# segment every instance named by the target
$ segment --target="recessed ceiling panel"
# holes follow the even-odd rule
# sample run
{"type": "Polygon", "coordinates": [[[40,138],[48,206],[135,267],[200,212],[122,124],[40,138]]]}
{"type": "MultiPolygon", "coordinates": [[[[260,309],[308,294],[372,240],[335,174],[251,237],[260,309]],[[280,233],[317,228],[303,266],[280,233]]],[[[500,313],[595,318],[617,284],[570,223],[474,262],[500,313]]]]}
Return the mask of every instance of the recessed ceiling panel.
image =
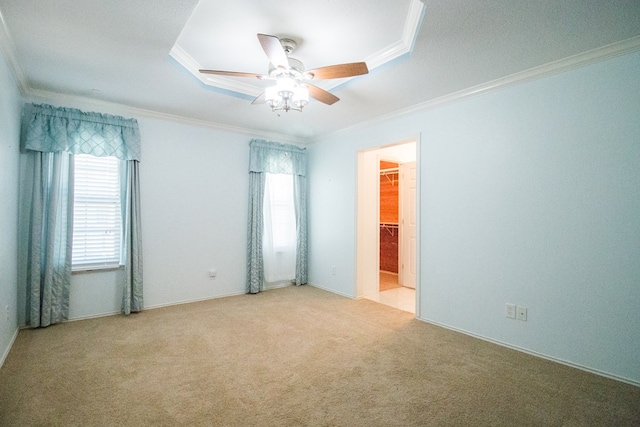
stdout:
{"type": "MultiPolygon", "coordinates": [[[[267,74],[269,62],[257,38],[257,32],[295,40],[297,46],[291,56],[302,61],[306,69],[344,63],[366,61],[370,70],[409,51],[418,30],[424,6],[419,0],[395,0],[393,9],[388,7],[388,1],[376,0],[362,0],[346,2],[334,1],[304,1],[272,0],[268,2],[261,0],[222,3],[215,0],[201,0],[184,28],[171,52],[171,56],[203,83],[242,94],[256,96],[262,92],[265,84],[255,79],[203,75],[197,71],[201,68],[262,74],[267,74]]],[[[326,88],[335,87],[345,79],[328,83],[317,83],[326,88]]]]}

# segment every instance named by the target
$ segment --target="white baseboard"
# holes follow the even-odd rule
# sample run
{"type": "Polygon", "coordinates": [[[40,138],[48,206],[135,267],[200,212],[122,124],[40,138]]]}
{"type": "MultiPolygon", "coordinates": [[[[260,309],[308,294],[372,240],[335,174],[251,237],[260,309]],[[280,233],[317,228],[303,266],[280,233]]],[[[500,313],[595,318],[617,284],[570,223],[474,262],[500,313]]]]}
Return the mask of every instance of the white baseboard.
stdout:
{"type": "Polygon", "coordinates": [[[0,359],[0,368],[2,367],[14,343],[16,339],[20,329],[16,327],[16,329],[9,343],[9,344],[3,353],[1,358],[0,359]]]}
{"type": "Polygon", "coordinates": [[[109,312],[94,314],[83,316],[72,317],[66,320],[65,323],[68,322],[72,322],[97,318],[106,317],[116,315],[120,313],[120,311],[116,311],[112,312],[109,312]]]}
{"type": "Polygon", "coordinates": [[[416,317],[417,320],[457,332],[495,344],[518,351],[571,367],[587,372],[618,381],[639,387],[640,387],[640,382],[635,380],[619,376],[595,369],[555,357],[517,346],[481,335],[477,334],[424,318],[416,317]]]}
{"type": "Polygon", "coordinates": [[[194,299],[185,300],[174,302],[153,305],[144,307],[143,310],[149,310],[161,308],[165,307],[174,306],[192,303],[205,301],[234,296],[243,295],[247,292],[243,291],[241,292],[235,292],[227,294],[213,296],[194,299]]]}
{"type": "Polygon", "coordinates": [[[336,291],[336,290],[325,287],[314,283],[308,282],[307,285],[330,292],[336,294],[352,299],[358,299],[353,296],[354,295],[350,295],[340,292],[336,291]]]}
{"type": "MultiPolygon", "coordinates": [[[[464,330],[421,317],[416,316],[417,320],[470,336],[498,345],[548,360],[553,362],[558,363],[597,375],[625,383],[635,386],[640,387],[640,381],[620,376],[595,369],[572,362],[517,346],[491,338],[464,330]]],[[[346,297],[352,299],[359,299],[313,283],[307,283],[310,285],[317,288],[346,297]]]]}
{"type": "MultiPolygon", "coordinates": [[[[166,307],[187,304],[232,296],[242,295],[247,292],[238,292],[208,297],[178,301],[152,305],[143,307],[143,311],[166,307]]],[[[110,312],[80,316],[70,318],[65,322],[71,322],[91,319],[112,316],[121,314],[121,310],[110,312]]]]}

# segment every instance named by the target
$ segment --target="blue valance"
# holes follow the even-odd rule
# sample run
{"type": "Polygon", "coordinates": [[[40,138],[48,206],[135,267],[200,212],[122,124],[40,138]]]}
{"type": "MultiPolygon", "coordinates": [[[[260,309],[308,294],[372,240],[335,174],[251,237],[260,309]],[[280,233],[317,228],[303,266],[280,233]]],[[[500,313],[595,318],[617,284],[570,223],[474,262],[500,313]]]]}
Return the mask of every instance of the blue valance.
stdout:
{"type": "Polygon", "coordinates": [[[284,144],[260,140],[252,140],[250,143],[250,172],[261,172],[277,174],[285,174],[306,176],[307,163],[306,148],[302,148],[294,145],[284,144]]]}
{"type": "Polygon", "coordinates": [[[68,152],[74,154],[89,154],[100,157],[107,156],[113,156],[122,160],[140,160],[141,150],[140,136],[137,120],[112,115],[81,111],[76,109],[56,107],[46,105],[26,104],[24,114],[23,143],[23,149],[44,152],[68,152]]]}

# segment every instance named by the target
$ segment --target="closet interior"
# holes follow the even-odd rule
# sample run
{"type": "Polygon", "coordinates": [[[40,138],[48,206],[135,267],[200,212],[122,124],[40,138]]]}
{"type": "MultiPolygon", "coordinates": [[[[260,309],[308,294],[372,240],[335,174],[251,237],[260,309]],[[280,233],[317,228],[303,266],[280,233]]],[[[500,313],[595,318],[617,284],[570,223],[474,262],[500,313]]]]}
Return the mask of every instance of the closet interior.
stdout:
{"type": "Polygon", "coordinates": [[[399,165],[397,162],[385,161],[380,161],[380,248],[380,291],[391,289],[399,286],[398,281],[398,242],[399,232],[398,228],[399,224],[399,165]]]}

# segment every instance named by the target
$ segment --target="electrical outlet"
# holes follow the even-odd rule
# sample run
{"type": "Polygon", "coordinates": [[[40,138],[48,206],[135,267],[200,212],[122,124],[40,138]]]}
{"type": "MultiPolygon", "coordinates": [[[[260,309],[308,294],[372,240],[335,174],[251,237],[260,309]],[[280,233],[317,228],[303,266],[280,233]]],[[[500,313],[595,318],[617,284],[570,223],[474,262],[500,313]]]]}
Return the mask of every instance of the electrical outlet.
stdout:
{"type": "Polygon", "coordinates": [[[6,306],[5,307],[5,317],[7,322],[11,321],[10,320],[10,316],[9,307],[8,305],[6,306]]]}
{"type": "Polygon", "coordinates": [[[527,319],[527,308],[525,307],[518,306],[517,309],[517,319],[522,321],[526,321],[527,319]]]}
{"type": "Polygon", "coordinates": [[[337,266],[333,265],[331,270],[331,274],[334,275],[336,275],[336,267],[337,266]]]}
{"type": "Polygon", "coordinates": [[[505,307],[505,316],[508,318],[512,319],[516,319],[516,305],[514,304],[507,303],[505,307]]]}

